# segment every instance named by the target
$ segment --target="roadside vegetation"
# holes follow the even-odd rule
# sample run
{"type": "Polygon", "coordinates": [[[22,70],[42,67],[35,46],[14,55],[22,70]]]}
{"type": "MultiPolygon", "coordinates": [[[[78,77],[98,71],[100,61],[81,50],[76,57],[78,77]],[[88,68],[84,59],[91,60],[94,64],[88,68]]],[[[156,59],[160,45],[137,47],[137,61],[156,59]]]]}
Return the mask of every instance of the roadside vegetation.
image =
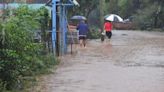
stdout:
{"type": "Polygon", "coordinates": [[[87,36],[89,40],[90,39],[99,39],[101,36],[101,29],[97,28],[99,27],[91,26],[87,36]]]}
{"type": "MultiPolygon", "coordinates": [[[[37,44],[34,40],[34,34],[36,30],[41,29],[44,31],[46,28],[46,24],[44,28],[42,27],[46,22],[47,23],[49,15],[48,14],[46,8],[43,7],[37,10],[30,9],[29,7],[25,6],[20,6],[20,7],[12,11],[7,9],[4,14],[0,21],[0,92],[8,92],[12,91],[19,92],[21,90],[27,89],[27,84],[31,82],[35,82],[36,81],[35,77],[38,75],[45,73],[50,72],[50,68],[51,68],[58,63],[56,59],[53,55],[49,53],[45,53],[46,49],[45,47],[44,40],[37,44]]],[[[46,33],[41,36],[46,37],[46,33]]]]}
{"type": "Polygon", "coordinates": [[[108,14],[116,14],[120,16],[124,19],[126,19],[135,24],[135,27],[136,29],[147,30],[151,31],[155,29],[155,31],[158,30],[164,31],[164,0],[88,0],[78,0],[80,4],[80,7],[75,7],[75,9],[70,9],[70,13],[69,11],[70,16],[74,15],[74,14],[86,16],[88,19],[93,21],[89,21],[87,22],[91,25],[89,26],[93,26],[101,28],[102,24],[103,20],[102,22],[103,16],[104,16],[108,14]]]}
{"type": "MultiPolygon", "coordinates": [[[[50,35],[45,31],[52,25],[49,24],[50,16],[47,9],[43,7],[37,10],[35,10],[23,5],[16,9],[12,10],[8,9],[4,10],[5,11],[3,15],[0,19],[0,92],[9,92],[13,91],[20,92],[17,90],[24,90],[30,82],[29,81],[36,82],[35,76],[45,73],[50,72],[50,68],[54,67],[58,62],[56,58],[48,51],[46,43],[50,35]],[[41,31],[41,37],[40,41],[36,43],[34,39],[34,35],[38,29],[41,31]]],[[[90,28],[90,33],[88,34],[90,39],[96,39],[100,37],[100,29],[102,29],[103,17],[108,14],[115,14],[120,15],[123,19],[127,19],[131,22],[135,24],[136,29],[146,30],[153,31],[151,30],[160,31],[164,31],[164,0],[76,0],[80,3],[80,7],[74,7],[74,9],[70,8],[68,12],[69,16],[68,17],[75,15],[82,15],[87,17],[90,28]]],[[[62,1],[68,1],[64,0],[62,1]]]]}

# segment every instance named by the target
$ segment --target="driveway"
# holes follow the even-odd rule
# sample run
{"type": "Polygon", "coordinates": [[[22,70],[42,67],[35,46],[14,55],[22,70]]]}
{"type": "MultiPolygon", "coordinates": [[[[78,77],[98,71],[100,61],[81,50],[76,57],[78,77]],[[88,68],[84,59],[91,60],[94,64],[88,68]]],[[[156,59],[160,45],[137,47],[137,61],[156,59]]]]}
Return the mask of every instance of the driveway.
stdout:
{"type": "Polygon", "coordinates": [[[129,31],[121,31],[114,30],[113,35],[111,40],[106,40],[102,43],[100,39],[94,40],[88,40],[86,48],[81,48],[78,46],[74,46],[74,51],[73,55],[69,54],[65,56],[61,57],[61,63],[57,69],[53,74],[48,75],[41,78],[34,92],[164,92],[164,33],[156,32],[129,31]]]}

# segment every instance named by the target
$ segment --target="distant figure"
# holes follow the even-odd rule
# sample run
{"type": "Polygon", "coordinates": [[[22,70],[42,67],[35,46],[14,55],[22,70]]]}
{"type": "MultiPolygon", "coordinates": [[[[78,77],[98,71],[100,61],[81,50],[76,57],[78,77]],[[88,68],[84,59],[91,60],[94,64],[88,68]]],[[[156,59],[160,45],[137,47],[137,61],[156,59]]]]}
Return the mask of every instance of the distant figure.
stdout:
{"type": "Polygon", "coordinates": [[[83,21],[79,21],[81,22],[77,25],[77,29],[79,32],[79,39],[81,48],[83,45],[85,48],[86,44],[86,40],[87,34],[89,30],[89,28],[87,24],[86,25],[85,21],[81,20],[83,21]]]}
{"type": "Polygon", "coordinates": [[[112,35],[112,25],[111,21],[105,21],[104,25],[104,29],[107,37],[109,38],[107,39],[110,39],[112,35]]]}

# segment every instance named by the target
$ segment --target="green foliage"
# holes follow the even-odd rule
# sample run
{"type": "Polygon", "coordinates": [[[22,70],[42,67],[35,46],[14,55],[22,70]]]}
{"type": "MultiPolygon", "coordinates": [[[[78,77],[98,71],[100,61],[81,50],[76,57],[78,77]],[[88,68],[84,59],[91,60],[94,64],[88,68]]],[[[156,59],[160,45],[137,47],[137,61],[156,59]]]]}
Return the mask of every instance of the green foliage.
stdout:
{"type": "MultiPolygon", "coordinates": [[[[89,0],[90,1],[84,0],[79,0],[80,6],[81,7],[78,7],[72,11],[71,12],[72,14],[70,15],[75,15],[77,14],[87,16],[87,18],[91,18],[89,20],[89,24],[91,23],[92,25],[95,21],[95,20],[99,19],[99,21],[101,25],[100,27],[102,26],[101,21],[102,23],[102,16],[105,15],[113,13],[116,14],[120,15],[123,19],[130,18],[132,19],[132,22],[135,22],[137,28],[138,27],[140,29],[144,29],[159,28],[163,29],[164,27],[164,0],[104,0],[89,0]],[[97,12],[95,13],[93,15],[93,12],[97,12]],[[103,2],[103,5],[99,5],[102,4],[103,2]],[[104,2],[104,1],[105,1],[105,5],[104,2]]],[[[95,23],[94,26],[97,26],[97,23],[95,23]]]]}
{"type": "Polygon", "coordinates": [[[37,9],[37,14],[39,15],[37,15],[39,20],[41,20],[39,22],[41,23],[41,27],[44,27],[44,29],[47,29],[48,25],[48,20],[49,22],[50,18],[49,14],[48,9],[44,8],[46,7],[41,7],[38,11],[37,9]]]}
{"type": "Polygon", "coordinates": [[[2,22],[4,23],[0,25],[0,81],[0,90],[5,88],[10,89],[21,89],[23,84],[23,78],[27,76],[34,76],[34,75],[42,73],[42,71],[46,71],[49,67],[57,63],[53,63],[56,62],[55,58],[50,55],[44,55],[42,54],[43,50],[43,44],[41,43],[34,43],[33,39],[34,31],[39,28],[40,24],[41,25],[40,20],[43,15],[38,14],[38,12],[29,8],[26,6],[21,6],[12,13],[15,14],[7,17],[9,18],[2,22]],[[48,60],[46,61],[43,60],[48,60]]]}
{"type": "Polygon", "coordinates": [[[36,15],[40,17],[38,17],[39,21],[39,22],[41,25],[40,30],[41,28],[41,37],[42,39],[41,40],[43,44],[44,48],[44,52],[48,52],[47,47],[46,49],[46,44],[48,36],[48,32],[47,34],[46,30],[49,29],[49,23],[48,23],[50,19],[49,12],[48,14],[48,9],[44,8],[46,7],[41,7],[37,12],[38,15],[36,15]]]}
{"type": "Polygon", "coordinates": [[[6,86],[4,82],[3,83],[1,79],[0,82],[0,92],[5,92],[6,88],[5,86],[6,86]]]}
{"type": "Polygon", "coordinates": [[[99,4],[99,0],[78,0],[78,1],[80,5],[80,7],[74,7],[74,9],[70,9],[70,13],[69,11],[70,16],[78,14],[76,15],[82,15],[88,17],[91,11],[92,11],[97,8],[99,7],[97,5],[99,4]]]}
{"type": "Polygon", "coordinates": [[[14,16],[13,16],[15,20],[15,17],[16,16],[17,18],[19,18],[18,24],[19,22],[18,26],[24,26],[23,29],[23,30],[32,31],[38,28],[40,24],[37,20],[39,16],[40,17],[39,15],[38,17],[37,11],[32,9],[28,8],[28,6],[20,6],[19,8],[14,11],[14,14],[15,16],[14,16]]]}
{"type": "Polygon", "coordinates": [[[97,27],[92,27],[92,30],[90,30],[87,36],[89,39],[99,39],[101,35],[101,33],[100,29],[96,28],[97,27]]]}
{"type": "Polygon", "coordinates": [[[134,7],[133,2],[132,0],[120,0],[118,3],[118,8],[119,6],[118,13],[119,15],[126,18],[132,15],[134,12],[135,11],[133,5],[134,7]]]}
{"type": "Polygon", "coordinates": [[[141,5],[141,9],[138,10],[137,14],[135,14],[135,22],[139,28],[143,29],[144,31],[145,29],[148,30],[146,29],[151,30],[153,28],[162,28],[164,25],[164,20],[163,22],[164,18],[162,16],[164,15],[163,12],[162,6],[164,3],[162,3],[158,1],[144,0],[146,1],[143,1],[141,5]]]}
{"type": "Polygon", "coordinates": [[[118,14],[118,9],[119,11],[118,4],[119,0],[109,0],[111,1],[107,4],[109,5],[106,5],[107,9],[106,11],[108,11],[105,13],[110,14],[111,13],[118,14]]]}

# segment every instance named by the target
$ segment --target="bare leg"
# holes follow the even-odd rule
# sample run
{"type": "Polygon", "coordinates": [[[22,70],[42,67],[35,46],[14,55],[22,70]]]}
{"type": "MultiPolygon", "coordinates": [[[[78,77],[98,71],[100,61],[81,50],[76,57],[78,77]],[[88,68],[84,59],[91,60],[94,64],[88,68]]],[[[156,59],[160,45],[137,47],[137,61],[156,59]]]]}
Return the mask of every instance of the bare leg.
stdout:
{"type": "Polygon", "coordinates": [[[86,39],[84,39],[83,42],[84,47],[86,47],[86,39]]]}
{"type": "Polygon", "coordinates": [[[81,39],[79,40],[80,44],[80,46],[81,48],[83,44],[83,40],[81,39]]]}

